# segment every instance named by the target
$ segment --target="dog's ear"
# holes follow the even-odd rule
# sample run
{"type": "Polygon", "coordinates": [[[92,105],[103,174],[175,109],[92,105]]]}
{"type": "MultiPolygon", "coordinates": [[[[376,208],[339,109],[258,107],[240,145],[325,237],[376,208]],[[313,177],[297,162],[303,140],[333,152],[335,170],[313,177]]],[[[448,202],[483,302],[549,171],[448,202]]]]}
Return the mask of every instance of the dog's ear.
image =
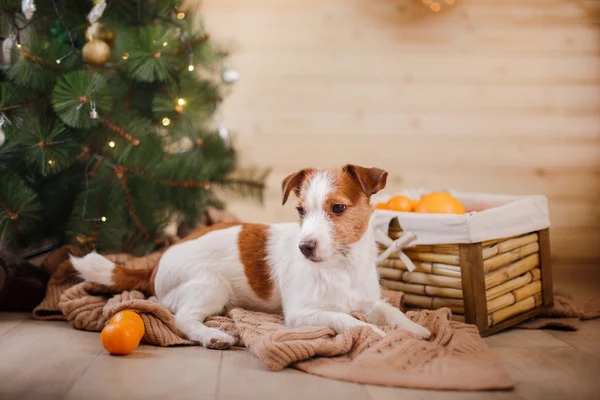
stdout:
{"type": "Polygon", "coordinates": [[[382,190],[386,185],[388,173],[382,169],[376,168],[367,168],[355,165],[349,164],[343,167],[343,171],[353,177],[360,184],[361,188],[366,195],[370,196],[382,190]]]}
{"type": "Polygon", "coordinates": [[[314,169],[304,169],[289,175],[283,180],[282,185],[282,205],[285,205],[288,199],[290,193],[293,189],[297,196],[299,196],[300,187],[304,181],[308,176],[314,172],[314,169]]]}

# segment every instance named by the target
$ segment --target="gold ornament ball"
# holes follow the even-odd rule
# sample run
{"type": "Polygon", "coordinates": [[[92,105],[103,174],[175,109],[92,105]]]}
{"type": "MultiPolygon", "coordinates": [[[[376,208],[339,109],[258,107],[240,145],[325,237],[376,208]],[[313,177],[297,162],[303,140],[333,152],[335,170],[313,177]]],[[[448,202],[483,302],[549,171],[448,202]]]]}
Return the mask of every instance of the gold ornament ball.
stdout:
{"type": "Polygon", "coordinates": [[[108,62],[111,56],[110,46],[105,42],[101,40],[94,39],[86,43],[82,50],[83,60],[88,64],[98,67],[102,66],[108,62]]]}

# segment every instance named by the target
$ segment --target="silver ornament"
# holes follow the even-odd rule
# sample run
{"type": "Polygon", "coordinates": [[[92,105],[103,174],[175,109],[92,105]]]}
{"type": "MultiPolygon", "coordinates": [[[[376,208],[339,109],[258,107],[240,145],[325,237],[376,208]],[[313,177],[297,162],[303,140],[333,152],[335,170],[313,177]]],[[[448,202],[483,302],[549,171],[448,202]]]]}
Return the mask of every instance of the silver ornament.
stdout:
{"type": "Polygon", "coordinates": [[[228,147],[230,143],[230,137],[228,129],[222,121],[217,122],[217,130],[219,135],[223,141],[228,147]]]}
{"type": "Polygon", "coordinates": [[[90,113],[90,118],[92,119],[96,119],[98,118],[98,114],[96,110],[95,103],[91,103],[91,108],[92,106],[90,113]]]}
{"type": "Polygon", "coordinates": [[[2,46],[2,54],[3,54],[2,58],[5,65],[7,65],[11,64],[12,54],[12,49],[16,41],[16,35],[12,34],[4,40],[2,46]]]}
{"type": "Polygon", "coordinates": [[[102,16],[107,5],[105,0],[96,0],[94,6],[88,14],[87,18],[90,24],[93,24],[102,16]]]}
{"type": "Polygon", "coordinates": [[[240,78],[240,74],[238,70],[229,67],[225,67],[222,72],[222,81],[229,84],[234,83],[240,78]]]}
{"type": "Polygon", "coordinates": [[[27,20],[31,20],[36,10],[35,1],[33,0],[22,0],[22,11],[25,16],[27,20]]]}
{"type": "Polygon", "coordinates": [[[5,116],[4,115],[0,115],[0,147],[4,144],[6,140],[6,136],[3,129],[3,126],[6,120],[7,120],[5,116]]]}

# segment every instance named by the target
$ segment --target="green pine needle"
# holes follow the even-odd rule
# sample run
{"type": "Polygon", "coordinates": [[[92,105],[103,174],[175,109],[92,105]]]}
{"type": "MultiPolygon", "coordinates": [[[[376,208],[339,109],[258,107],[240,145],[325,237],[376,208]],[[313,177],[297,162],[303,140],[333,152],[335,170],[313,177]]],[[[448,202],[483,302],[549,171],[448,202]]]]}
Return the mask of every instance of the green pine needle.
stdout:
{"type": "Polygon", "coordinates": [[[139,29],[131,30],[125,33],[117,39],[119,43],[117,47],[123,54],[127,54],[126,59],[122,59],[120,64],[127,69],[130,76],[137,81],[146,82],[170,82],[175,80],[174,73],[176,69],[181,69],[183,62],[176,51],[180,44],[178,37],[174,29],[158,25],[156,26],[145,26],[139,29]]]}
{"type": "Polygon", "coordinates": [[[17,176],[6,171],[0,170],[0,245],[4,245],[10,243],[15,237],[18,234],[26,232],[34,226],[34,222],[39,219],[38,213],[41,209],[41,205],[35,192],[25,184],[25,182],[17,176]]]}
{"type": "Polygon", "coordinates": [[[59,172],[71,165],[75,162],[77,155],[81,152],[81,148],[74,137],[74,132],[68,128],[58,120],[47,117],[42,117],[28,120],[22,128],[20,132],[22,137],[21,144],[24,148],[25,162],[31,167],[38,171],[43,175],[54,174],[59,172]]]}
{"type": "Polygon", "coordinates": [[[214,113],[221,98],[221,94],[218,85],[211,81],[198,79],[197,77],[187,73],[178,84],[173,84],[167,85],[160,90],[156,92],[152,106],[154,113],[167,116],[173,120],[182,119],[188,121],[191,119],[205,119],[214,113]],[[180,108],[177,107],[179,99],[184,99],[184,105],[180,108]]]}
{"type": "Polygon", "coordinates": [[[31,47],[28,51],[24,51],[18,61],[7,69],[7,77],[17,85],[37,90],[49,90],[54,84],[58,76],[66,71],[71,70],[77,61],[77,57],[72,56],[62,61],[60,65],[56,63],[56,60],[69,53],[70,47],[66,44],[56,40],[49,40],[35,37],[31,39],[31,47]],[[26,53],[37,60],[26,58],[26,53]]]}
{"type": "Polygon", "coordinates": [[[17,86],[9,82],[2,82],[0,85],[0,111],[14,128],[21,125],[26,117],[26,108],[24,104],[29,98],[33,98],[33,93],[31,90],[17,86]]]}
{"type": "Polygon", "coordinates": [[[61,77],[54,88],[52,96],[52,104],[56,112],[65,124],[72,127],[81,128],[89,128],[100,123],[100,120],[91,118],[90,114],[94,104],[98,113],[101,115],[110,111],[112,106],[111,97],[106,79],[101,75],[97,73],[83,70],[79,70],[67,74],[61,77]]]}
{"type": "Polygon", "coordinates": [[[262,204],[264,200],[264,192],[266,179],[270,173],[270,169],[261,170],[254,168],[250,168],[246,169],[239,169],[234,173],[219,181],[213,182],[213,186],[218,190],[229,197],[234,196],[242,198],[247,198],[255,200],[262,204]]]}

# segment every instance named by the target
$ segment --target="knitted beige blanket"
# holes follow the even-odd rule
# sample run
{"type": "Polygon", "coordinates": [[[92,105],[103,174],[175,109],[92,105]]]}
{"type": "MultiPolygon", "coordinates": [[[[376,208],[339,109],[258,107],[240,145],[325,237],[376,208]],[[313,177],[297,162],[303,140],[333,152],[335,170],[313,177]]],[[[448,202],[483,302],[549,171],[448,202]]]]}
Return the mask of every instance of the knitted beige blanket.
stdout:
{"type": "MultiPolygon", "coordinates": [[[[368,328],[356,327],[343,334],[337,334],[332,329],[324,327],[289,328],[282,324],[282,317],[235,308],[221,316],[210,318],[205,324],[227,332],[236,338],[238,346],[244,346],[271,371],[277,371],[289,366],[313,374],[329,378],[366,384],[425,389],[480,390],[511,389],[515,385],[473,326],[451,320],[451,314],[447,308],[433,311],[407,312],[407,317],[425,326],[433,333],[429,341],[418,340],[406,331],[383,328],[389,335],[383,339],[368,328]]],[[[124,309],[133,310],[140,314],[147,330],[142,342],[158,346],[193,345],[177,328],[172,313],[160,304],[156,298],[147,298],[140,292],[107,293],[103,286],[87,282],[80,284],[66,256],[68,249],[62,249],[49,257],[45,267],[52,273],[45,300],[33,311],[36,319],[67,320],[77,329],[100,331],[113,314],[124,309]]],[[[155,254],[136,260],[120,255],[110,257],[115,261],[139,268],[152,268],[160,255],[155,254]]],[[[403,295],[386,293],[390,302],[400,308],[403,295]]],[[[365,315],[353,314],[357,318],[365,320],[365,315]]]]}

